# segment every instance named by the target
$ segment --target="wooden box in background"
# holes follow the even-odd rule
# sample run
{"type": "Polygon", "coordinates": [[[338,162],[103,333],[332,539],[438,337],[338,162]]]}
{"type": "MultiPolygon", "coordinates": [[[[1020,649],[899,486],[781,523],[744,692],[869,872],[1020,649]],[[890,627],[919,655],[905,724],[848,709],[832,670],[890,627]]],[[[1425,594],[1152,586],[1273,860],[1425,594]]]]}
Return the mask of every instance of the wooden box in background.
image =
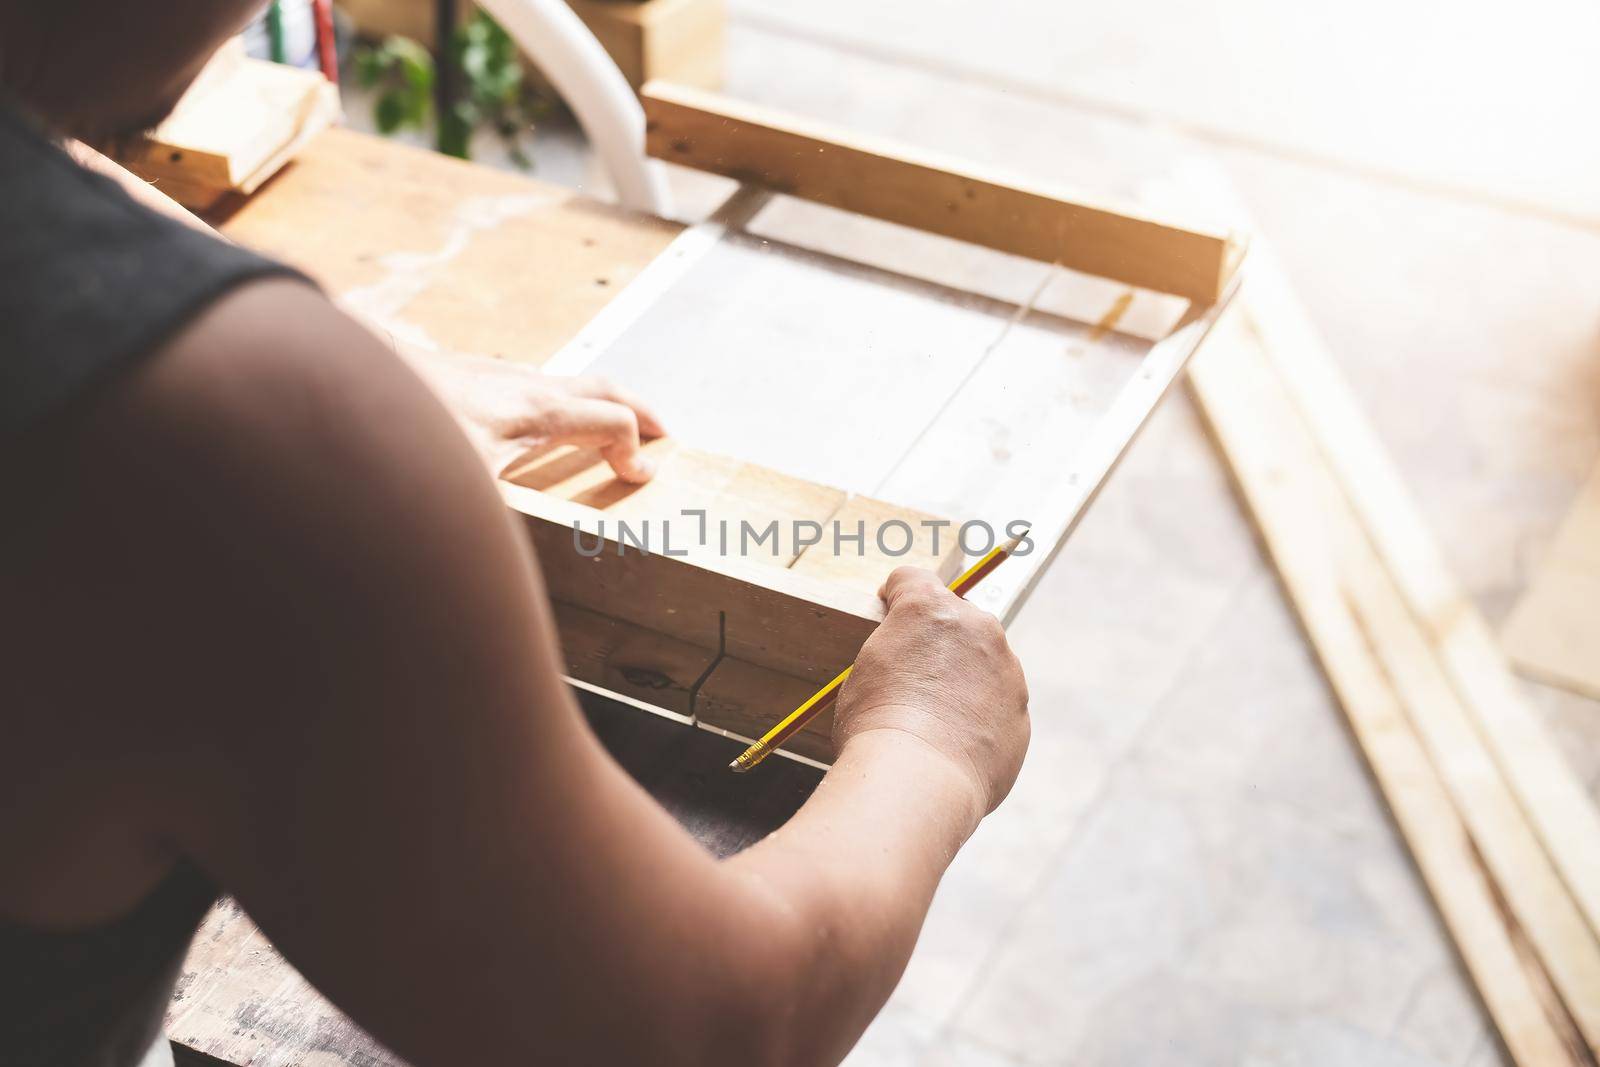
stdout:
{"type": "MultiPolygon", "coordinates": [[[[722,80],[725,0],[567,0],[636,88],[655,78],[706,88],[716,88],[722,80]]],[[[414,39],[431,48],[436,43],[434,0],[339,0],[339,5],[363,34],[379,37],[396,34],[414,39]]],[[[471,3],[460,4],[464,18],[475,8],[471,3]]]]}

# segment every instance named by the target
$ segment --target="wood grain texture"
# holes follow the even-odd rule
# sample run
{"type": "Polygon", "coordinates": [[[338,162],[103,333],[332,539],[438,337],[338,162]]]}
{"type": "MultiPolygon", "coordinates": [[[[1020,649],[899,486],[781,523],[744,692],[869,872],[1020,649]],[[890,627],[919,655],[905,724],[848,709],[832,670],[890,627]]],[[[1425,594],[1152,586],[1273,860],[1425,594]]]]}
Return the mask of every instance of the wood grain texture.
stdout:
{"type": "Polygon", "coordinates": [[[764,566],[702,550],[690,550],[685,558],[625,549],[610,537],[592,559],[578,553],[575,527],[587,549],[600,535],[595,512],[521,487],[505,485],[501,495],[523,521],[542,562],[550,597],[709,649],[720,647],[719,613],[726,616],[726,654],[756,665],[821,684],[854,659],[861,644],[882,619],[882,606],[873,593],[857,591],[780,568],[764,566]]]}
{"type": "Polygon", "coordinates": [[[958,522],[862,496],[853,496],[833,514],[823,542],[805,548],[790,566],[792,571],[870,592],[877,590],[889,573],[900,566],[916,566],[934,570],[947,582],[957,574],[964,559],[957,537],[958,522]],[[860,546],[843,539],[860,535],[860,546]],[[835,525],[840,533],[836,540],[834,532],[835,525]]]}
{"type": "Polygon", "coordinates": [[[1533,581],[1515,607],[1502,634],[1502,642],[1514,665],[1524,674],[1600,700],[1600,466],[1595,467],[1537,569],[1533,581]]]}
{"type": "MultiPolygon", "coordinates": [[[[574,545],[570,526],[537,542],[571,676],[747,737],[759,735],[852,660],[858,637],[839,645],[823,634],[840,620],[838,615],[812,608],[778,618],[750,605],[772,599],[765,582],[791,583],[805,597],[833,587],[853,598],[856,613],[864,609],[885,576],[902,563],[930,567],[950,578],[962,561],[952,523],[939,528],[941,552],[933,552],[936,517],[809,483],[774,471],[661,439],[644,446],[657,465],[656,477],[641,487],[622,483],[593,449],[555,448],[515,465],[506,478],[518,487],[537,491],[544,500],[579,508],[570,514],[602,524],[613,545],[631,545],[616,523],[620,520],[657,555],[671,549],[692,554],[689,561],[632,562],[636,577],[613,576],[617,563],[584,558],[574,545]],[[780,531],[769,543],[731,561],[736,579],[756,582],[758,588],[734,591],[722,574],[699,571],[693,561],[727,558],[719,531],[726,529],[735,556],[742,525],[761,531],[774,522],[780,531]],[[913,548],[901,557],[889,556],[877,543],[876,532],[883,523],[899,523],[886,534],[888,547],[898,549],[901,529],[910,533],[913,548]],[[762,640],[765,650],[752,659],[746,629],[753,617],[757,626],[779,626],[762,640]],[[719,612],[727,612],[727,655],[717,662],[719,612]],[[665,574],[674,576],[669,598],[647,608],[665,574]],[[864,545],[832,538],[835,521],[848,536],[862,525],[864,545]],[[689,693],[697,680],[703,684],[692,708],[689,693]]],[[[812,722],[786,748],[820,760],[832,759],[831,713],[812,722]]],[[[864,641],[859,614],[843,624],[864,641]]]]}
{"type": "MultiPolygon", "coordinates": [[[[683,556],[641,552],[602,524],[610,512],[520,485],[502,484],[502,496],[525,525],[540,560],[572,676],[680,714],[690,714],[689,690],[704,677],[694,713],[704,722],[749,738],[760,734],[850,662],[883,616],[875,587],[864,589],[786,568],[787,558],[724,556],[718,544],[674,546],[683,556]]],[[[812,485],[681,448],[664,451],[678,458],[678,476],[713,471],[731,475],[729,483],[795,490],[792,496],[779,491],[766,505],[796,513],[809,500],[822,524],[839,498],[812,485]]],[[[832,759],[831,716],[822,716],[788,747],[793,751],[821,760],[832,759]]],[[[655,502],[664,508],[686,499],[717,507],[714,493],[702,493],[693,479],[663,483],[655,502]]],[[[596,501],[589,474],[563,469],[555,485],[596,501]]],[[[732,496],[723,507],[746,514],[760,502],[760,493],[732,496]]],[[[614,508],[623,503],[602,492],[598,501],[614,508]]]]}
{"type": "Polygon", "coordinates": [[[1492,631],[1453,572],[1394,463],[1268,248],[1260,241],[1253,250],[1248,309],[1267,354],[1412,616],[1420,627],[1512,791],[1594,934],[1600,935],[1600,811],[1517,684],[1492,631]]]}
{"type": "Polygon", "coordinates": [[[404,1062],[342,1014],[287,963],[236,902],[225,897],[206,916],[186,956],[164,1026],[171,1042],[241,1067],[259,1064],[309,1064],[372,1067],[404,1067],[404,1062]]]}
{"type": "MultiPolygon", "coordinates": [[[[676,714],[688,716],[747,738],[756,736],[816,691],[816,684],[730,657],[718,660],[714,651],[643,627],[555,600],[552,606],[559,632],[565,667],[569,676],[676,714]]],[[[823,762],[833,758],[832,713],[815,721],[785,748],[823,762]]]]}
{"type": "Polygon", "coordinates": [[[233,239],[300,268],[361,318],[420,348],[475,353],[541,363],[561,347],[680,232],[680,226],[583,199],[566,189],[338,128],[321,134],[256,197],[223,205],[209,219],[233,239]]]}
{"type": "Polygon", "coordinates": [[[657,464],[656,475],[646,484],[634,485],[618,480],[596,450],[561,447],[519,462],[503,477],[511,483],[602,512],[613,534],[624,524],[637,535],[650,534],[653,552],[692,546],[721,548],[724,523],[735,547],[747,525],[752,540],[776,523],[776,533],[743,557],[754,563],[783,568],[792,565],[803,549],[796,542],[796,523],[826,524],[845,503],[845,493],[739,460],[687,447],[668,437],[645,443],[643,452],[657,464]]]}
{"type": "Polygon", "coordinates": [[[1241,314],[1232,314],[1190,370],[1192,390],[1228,462],[1287,591],[1406,842],[1507,1049],[1520,1066],[1587,1063],[1582,1040],[1558,1006],[1548,1003],[1546,977],[1535,958],[1522,950],[1523,931],[1505,909],[1446,786],[1412,724],[1403,696],[1352,601],[1351,567],[1359,569],[1359,591],[1371,596],[1370,584],[1387,580],[1375,558],[1362,559],[1357,521],[1253,330],[1241,314]]]}
{"type": "Polygon", "coordinates": [[[723,76],[726,0],[645,0],[641,2],[617,2],[613,0],[567,0],[616,63],[635,90],[654,78],[711,89],[720,85],[723,76]]]}
{"type": "Polygon", "coordinates": [[[228,191],[251,193],[280,169],[313,138],[341,116],[339,93],[320,73],[244,57],[241,46],[229,45],[220,50],[169,116],[148,134],[132,140],[117,152],[118,161],[180,203],[193,208],[207,208],[228,191]]]}
{"type": "Polygon", "coordinates": [[[647,150],[654,156],[862,214],[1045,262],[1208,303],[1221,297],[1241,250],[1228,235],[1168,222],[1137,212],[1088,202],[1072,193],[876,139],[842,133],[828,126],[690,88],[656,81],[641,90],[647,116],[647,150]]]}
{"type": "Polygon", "coordinates": [[[1481,860],[1592,1055],[1600,1046],[1600,947],[1511,792],[1441,665],[1367,540],[1346,509],[1338,516],[1348,599],[1473,840],[1481,860]]]}

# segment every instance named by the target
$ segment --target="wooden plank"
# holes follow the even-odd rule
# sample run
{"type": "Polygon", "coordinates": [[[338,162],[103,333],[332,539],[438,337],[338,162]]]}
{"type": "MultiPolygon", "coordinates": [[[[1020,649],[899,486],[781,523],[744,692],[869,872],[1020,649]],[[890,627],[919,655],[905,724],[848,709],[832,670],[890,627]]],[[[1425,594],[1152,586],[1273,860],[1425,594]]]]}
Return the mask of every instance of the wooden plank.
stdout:
{"type": "Polygon", "coordinates": [[[1253,250],[1248,311],[1269,359],[1284,382],[1378,554],[1438,658],[1593,932],[1600,934],[1600,812],[1518,686],[1489,627],[1453,573],[1387,451],[1288,283],[1271,250],[1259,242],[1253,250]]]}
{"type": "Polygon", "coordinates": [[[236,49],[224,48],[173,111],[156,129],[122,149],[117,158],[129,169],[188,207],[207,208],[226,191],[252,192],[274,174],[312,138],[337,120],[341,112],[337,89],[318,73],[239,56],[236,49]]]}
{"type": "Polygon", "coordinates": [[[874,594],[719,553],[713,548],[686,547],[684,557],[640,552],[600,533],[597,512],[521,487],[502,483],[501,492],[508,506],[521,517],[543,564],[546,585],[552,599],[612,617],[709,650],[724,645],[732,658],[821,685],[854,659],[862,644],[882,618],[882,606],[874,594]],[[599,547],[592,559],[579,550],[580,538],[585,551],[599,547]]]}
{"type": "Polygon", "coordinates": [[[690,448],[669,437],[645,443],[643,452],[657,463],[656,476],[641,486],[620,481],[594,449],[558,448],[520,462],[503,476],[509,482],[602,512],[613,535],[620,535],[619,522],[638,535],[650,536],[651,549],[720,546],[722,523],[727,525],[736,546],[745,525],[758,534],[775,524],[777,533],[767,544],[744,557],[753,563],[787,568],[803,551],[795,539],[807,537],[807,529],[797,529],[797,524],[815,524],[820,531],[846,502],[844,492],[727,457],[690,448]]]}
{"type": "Polygon", "coordinates": [[[1502,633],[1502,643],[1515,666],[1524,674],[1600,700],[1600,465],[1596,466],[1562,524],[1528,588],[1516,605],[1502,633]]]}
{"type": "Polygon", "coordinates": [[[1402,834],[1492,1018],[1515,1062],[1522,1066],[1586,1063],[1581,1041],[1566,1018],[1546,1001],[1546,979],[1532,958],[1518,949],[1523,934],[1506,912],[1443,782],[1415,733],[1384,664],[1352,607],[1343,576],[1350,544],[1329,521],[1342,507],[1350,528],[1354,521],[1317,449],[1255,336],[1240,314],[1230,314],[1219,327],[1221,335],[1191,364],[1190,381],[1196,398],[1230,466],[1298,614],[1402,834]]]}
{"type": "Polygon", "coordinates": [[[233,205],[227,217],[210,219],[231,238],[299,267],[364,320],[421,349],[470,352],[541,363],[561,348],[680,232],[683,227],[583,199],[564,188],[346,130],[321,133],[272,183],[267,193],[233,205]]]}
{"type": "Polygon", "coordinates": [[[846,585],[861,591],[875,592],[892,571],[900,566],[917,566],[932,569],[947,581],[953,579],[965,557],[957,540],[958,523],[923,512],[890,504],[870,497],[853,496],[832,515],[823,541],[805,548],[789,567],[793,572],[846,585]],[[855,542],[841,543],[844,537],[861,537],[859,548],[855,542]]]}
{"type": "Polygon", "coordinates": [[[1220,299],[1242,249],[1229,235],[1191,227],[1140,213],[1086,201],[1069,192],[872,138],[839,132],[825,125],[687,87],[653,81],[641,91],[647,117],[647,152],[661,158],[861,214],[1206,303],[1220,299]]]}
{"type": "Polygon", "coordinates": [[[1352,606],[1471,835],[1484,864],[1548,974],[1553,986],[1591,1051],[1600,1050],[1600,946],[1549,860],[1423,634],[1348,508],[1341,501],[1336,521],[1340,534],[1347,591],[1352,606]]]}
{"type": "MultiPolygon", "coordinates": [[[[686,718],[692,714],[699,721],[746,738],[754,738],[815,692],[817,684],[727,656],[719,660],[713,650],[557,600],[552,602],[568,676],[686,718]],[[691,701],[691,692],[698,682],[700,687],[691,701]]],[[[831,712],[815,721],[785,749],[822,762],[834,757],[831,712]]]]}

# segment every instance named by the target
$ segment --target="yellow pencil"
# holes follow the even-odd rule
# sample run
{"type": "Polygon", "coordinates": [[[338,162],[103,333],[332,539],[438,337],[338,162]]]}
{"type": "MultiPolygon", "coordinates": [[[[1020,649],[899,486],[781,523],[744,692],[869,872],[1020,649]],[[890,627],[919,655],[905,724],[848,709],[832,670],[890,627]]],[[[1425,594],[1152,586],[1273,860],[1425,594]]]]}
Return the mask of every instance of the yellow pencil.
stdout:
{"type": "MultiPolygon", "coordinates": [[[[735,773],[744,773],[757,765],[834,702],[839,691],[854,669],[852,664],[772,728],[728,765],[735,773]]],[[[947,587],[958,596],[964,596],[1014,552],[1027,535],[1025,530],[1023,535],[991,550],[954,580],[947,587]]]]}

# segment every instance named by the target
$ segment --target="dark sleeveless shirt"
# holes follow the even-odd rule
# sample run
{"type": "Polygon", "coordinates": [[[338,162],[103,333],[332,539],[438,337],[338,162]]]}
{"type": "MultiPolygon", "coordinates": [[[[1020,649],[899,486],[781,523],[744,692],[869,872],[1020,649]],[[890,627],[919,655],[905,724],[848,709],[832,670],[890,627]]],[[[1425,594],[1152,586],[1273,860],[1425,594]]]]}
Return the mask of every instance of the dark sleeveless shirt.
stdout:
{"type": "Polygon", "coordinates": [[[81,167],[0,94],[0,441],[65,408],[72,400],[159,345],[216,298],[245,281],[271,274],[295,274],[288,268],[138,204],[115,181],[81,167]]]}
{"type": "MultiPolygon", "coordinates": [[[[117,372],[154,350],[219,296],[249,280],[293,271],[137,204],[116,182],[82,168],[0,95],[0,460],[26,462],[23,433],[51,420],[92,389],[113,385],[117,372]]],[[[156,890],[122,917],[91,927],[66,931],[33,929],[0,917],[0,1063],[31,1067],[132,1067],[157,1037],[187,945],[218,891],[193,868],[181,864],[156,890]]],[[[0,856],[0,871],[16,860],[0,856]]],[[[2,782],[0,803],[10,803],[2,782]]]]}

